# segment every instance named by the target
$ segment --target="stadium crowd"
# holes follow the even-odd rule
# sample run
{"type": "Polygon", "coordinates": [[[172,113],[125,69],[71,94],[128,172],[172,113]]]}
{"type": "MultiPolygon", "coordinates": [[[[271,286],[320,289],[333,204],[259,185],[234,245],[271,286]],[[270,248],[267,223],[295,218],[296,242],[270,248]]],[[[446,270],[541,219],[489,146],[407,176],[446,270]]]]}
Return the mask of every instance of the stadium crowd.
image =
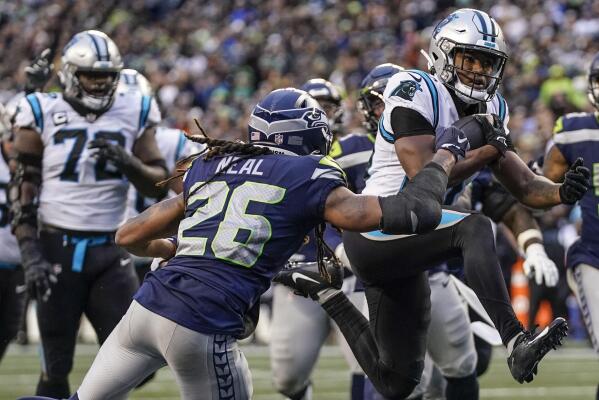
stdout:
{"type": "MultiPolygon", "coordinates": [[[[257,99],[274,88],[300,84],[312,77],[326,77],[352,95],[367,71],[381,62],[392,62],[407,67],[425,68],[425,60],[420,54],[420,48],[427,50],[431,26],[454,7],[474,7],[488,10],[504,29],[510,48],[510,59],[500,90],[511,105],[511,125],[519,149],[526,160],[539,155],[551,133],[554,117],[566,111],[589,108],[583,93],[586,87],[585,68],[599,48],[599,3],[595,1],[466,1],[356,1],[344,2],[331,0],[291,1],[272,0],[266,1],[239,0],[222,2],[173,0],[167,1],[140,0],[132,1],[69,1],[17,0],[0,4],[0,60],[16,60],[0,65],[0,100],[4,101],[24,83],[23,67],[46,47],[56,50],[62,48],[72,33],[93,25],[102,29],[114,39],[124,56],[125,65],[143,73],[154,85],[170,126],[189,129],[192,118],[200,116],[214,137],[243,137],[248,113],[257,99]]],[[[359,128],[359,117],[346,122],[349,130],[359,128]]],[[[346,109],[353,109],[352,96],[347,96],[346,109]]]]}

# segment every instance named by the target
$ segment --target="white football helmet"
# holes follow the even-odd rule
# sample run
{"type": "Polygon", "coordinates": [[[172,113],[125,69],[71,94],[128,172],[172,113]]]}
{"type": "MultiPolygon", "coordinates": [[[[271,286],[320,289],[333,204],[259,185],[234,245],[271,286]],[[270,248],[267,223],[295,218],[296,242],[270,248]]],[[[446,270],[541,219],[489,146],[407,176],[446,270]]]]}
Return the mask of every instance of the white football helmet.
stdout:
{"type": "Polygon", "coordinates": [[[448,87],[454,91],[459,98],[468,103],[486,102],[492,99],[500,83],[508,56],[506,43],[501,29],[495,20],[486,13],[478,10],[465,8],[457,10],[438,23],[433,32],[430,44],[428,58],[430,71],[448,87]],[[455,65],[456,55],[460,52],[464,55],[476,55],[478,62],[483,58],[485,71],[481,69],[476,71],[465,67],[464,61],[468,57],[461,57],[462,61],[460,65],[455,65]],[[469,77],[470,84],[463,83],[460,75],[469,77]]]}
{"type": "Polygon", "coordinates": [[[144,75],[137,71],[133,69],[124,69],[120,71],[120,76],[117,91],[124,93],[132,91],[139,91],[142,95],[151,96],[152,94],[152,89],[151,85],[149,81],[144,75]]]}
{"type": "Polygon", "coordinates": [[[76,102],[92,112],[101,112],[109,108],[112,103],[119,79],[119,74],[123,66],[121,56],[116,45],[105,33],[95,30],[88,30],[76,34],[63,49],[61,69],[58,74],[63,90],[64,98],[76,102]],[[82,72],[91,73],[114,74],[112,84],[100,94],[87,92],[80,83],[78,74],[82,72]]]}

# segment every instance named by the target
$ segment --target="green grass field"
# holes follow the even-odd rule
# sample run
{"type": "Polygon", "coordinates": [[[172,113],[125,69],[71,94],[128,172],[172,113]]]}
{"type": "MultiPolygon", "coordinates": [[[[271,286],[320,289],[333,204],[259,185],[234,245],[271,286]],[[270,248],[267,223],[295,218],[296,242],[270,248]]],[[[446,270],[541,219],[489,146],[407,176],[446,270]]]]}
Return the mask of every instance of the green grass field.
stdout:
{"type": "MultiPolygon", "coordinates": [[[[492,365],[488,373],[481,379],[481,399],[507,399],[511,400],[530,399],[557,400],[593,400],[599,377],[599,363],[595,354],[589,348],[567,343],[560,351],[550,354],[540,367],[539,375],[532,384],[520,385],[512,380],[506,365],[503,350],[499,349],[495,353],[492,365]]],[[[0,366],[0,400],[12,400],[21,395],[33,394],[39,371],[39,364],[36,346],[20,346],[12,345],[0,366]]],[[[349,383],[347,371],[339,349],[333,346],[327,346],[323,350],[314,376],[315,399],[347,399],[349,383]]],[[[243,347],[251,368],[253,377],[255,399],[283,399],[272,390],[267,347],[248,345],[243,347]]],[[[157,400],[178,399],[178,390],[168,369],[164,368],[158,374],[155,380],[131,396],[134,399],[152,399],[157,400]]],[[[78,345],[74,371],[71,377],[71,385],[75,388],[92,361],[97,347],[93,345],[78,345]]]]}

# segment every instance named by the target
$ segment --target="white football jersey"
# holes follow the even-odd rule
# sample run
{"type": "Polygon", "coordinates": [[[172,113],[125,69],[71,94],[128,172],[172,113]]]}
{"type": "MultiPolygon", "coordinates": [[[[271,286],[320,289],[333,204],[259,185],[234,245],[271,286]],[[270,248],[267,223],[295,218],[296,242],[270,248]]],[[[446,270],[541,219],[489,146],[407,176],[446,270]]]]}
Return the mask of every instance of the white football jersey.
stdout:
{"type": "MultiPolygon", "coordinates": [[[[371,165],[368,171],[369,176],[363,194],[383,196],[395,195],[399,190],[407,177],[396,153],[394,144],[395,140],[391,124],[391,114],[395,107],[402,107],[412,109],[418,112],[433,126],[436,134],[440,134],[445,128],[451,125],[460,118],[452,97],[446,86],[435,77],[425,72],[417,70],[406,70],[393,75],[389,80],[383,95],[385,104],[384,112],[379,122],[379,126],[371,165]]],[[[496,94],[486,105],[486,113],[498,115],[503,122],[507,133],[508,131],[509,113],[506,102],[500,94],[496,94]]]]}
{"type": "Polygon", "coordinates": [[[102,138],[122,146],[130,154],[134,144],[147,127],[160,122],[160,113],[154,98],[134,92],[116,94],[114,102],[110,109],[94,120],[78,113],[63,98],[61,93],[32,93],[20,101],[15,126],[35,129],[40,134],[44,145],[42,165],[42,184],[40,197],[39,218],[44,223],[61,228],[82,231],[115,231],[124,219],[129,182],[111,162],[98,161],[91,155],[95,152],[87,147],[91,140],[102,138]]]}
{"type": "Polygon", "coordinates": [[[6,188],[10,178],[9,168],[2,154],[0,156],[0,264],[20,264],[20,253],[16,238],[12,235],[8,215],[7,197],[6,188]]]}
{"type": "MultiPolygon", "coordinates": [[[[171,174],[176,173],[175,168],[177,161],[181,160],[194,153],[201,151],[206,146],[188,140],[182,130],[163,127],[158,127],[155,135],[158,147],[166,163],[167,167],[171,174]]],[[[159,199],[145,197],[138,192],[132,184],[129,189],[128,197],[127,218],[134,217],[147,208],[156,203],[159,199]]],[[[169,191],[166,198],[174,196],[175,192],[169,191]]]]}

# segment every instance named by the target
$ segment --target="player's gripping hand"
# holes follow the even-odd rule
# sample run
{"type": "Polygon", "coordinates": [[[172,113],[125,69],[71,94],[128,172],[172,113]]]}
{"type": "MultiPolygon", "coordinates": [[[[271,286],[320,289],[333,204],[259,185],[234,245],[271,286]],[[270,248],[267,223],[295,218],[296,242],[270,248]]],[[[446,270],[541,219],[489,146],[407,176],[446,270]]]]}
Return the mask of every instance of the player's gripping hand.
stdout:
{"type": "Polygon", "coordinates": [[[555,264],[547,255],[542,244],[538,243],[531,243],[526,249],[526,259],[523,265],[524,271],[528,278],[532,280],[533,276],[537,285],[542,285],[544,280],[546,287],[552,287],[556,286],[559,278],[559,273],[555,264]]]}
{"type": "Polygon", "coordinates": [[[514,149],[510,136],[505,130],[504,126],[500,118],[494,114],[488,115],[480,114],[475,116],[475,119],[482,125],[485,136],[486,143],[496,148],[500,155],[504,156],[506,151],[514,149]]]}
{"type": "Polygon", "coordinates": [[[570,169],[565,173],[564,180],[559,189],[560,198],[562,203],[572,205],[582,198],[589,188],[590,186],[590,170],[583,166],[583,160],[580,156],[570,167],[570,169]]]}
{"type": "Polygon", "coordinates": [[[51,62],[51,50],[48,48],[43,50],[29,66],[25,67],[26,79],[25,91],[29,93],[42,90],[43,88],[50,78],[53,70],[53,65],[51,62]]]}
{"type": "Polygon", "coordinates": [[[445,128],[442,133],[436,136],[435,151],[442,149],[450,151],[454,155],[456,162],[464,158],[466,152],[470,147],[468,139],[460,128],[454,126],[450,126],[445,128]]]}
{"type": "Polygon", "coordinates": [[[25,282],[31,296],[39,301],[46,302],[51,294],[51,285],[57,282],[56,274],[59,267],[51,264],[43,257],[37,243],[32,240],[26,240],[20,244],[22,260],[21,262],[24,270],[25,282]]]}
{"type": "Polygon", "coordinates": [[[122,146],[103,139],[97,139],[90,141],[88,147],[91,149],[98,149],[93,155],[96,159],[110,161],[121,171],[125,171],[133,165],[133,156],[126,151],[122,146]]]}

